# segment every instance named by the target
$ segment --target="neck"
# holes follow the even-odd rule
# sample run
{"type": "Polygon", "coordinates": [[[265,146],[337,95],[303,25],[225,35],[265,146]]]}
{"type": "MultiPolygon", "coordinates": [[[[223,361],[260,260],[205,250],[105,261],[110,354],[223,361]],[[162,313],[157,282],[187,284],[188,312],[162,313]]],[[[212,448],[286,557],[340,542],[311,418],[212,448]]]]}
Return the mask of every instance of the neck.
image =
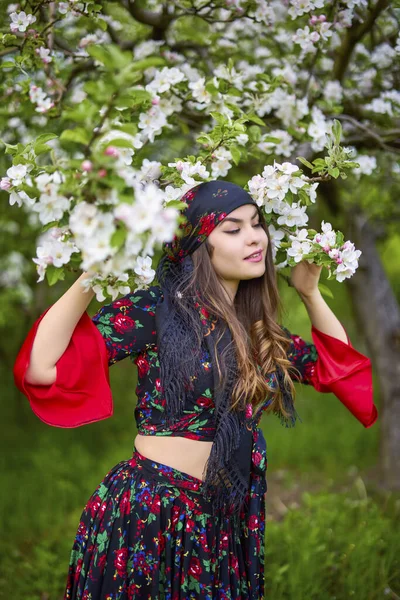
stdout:
{"type": "Polygon", "coordinates": [[[231,305],[232,303],[233,305],[235,298],[238,289],[239,283],[238,281],[233,281],[220,279],[222,287],[224,290],[231,305]]]}

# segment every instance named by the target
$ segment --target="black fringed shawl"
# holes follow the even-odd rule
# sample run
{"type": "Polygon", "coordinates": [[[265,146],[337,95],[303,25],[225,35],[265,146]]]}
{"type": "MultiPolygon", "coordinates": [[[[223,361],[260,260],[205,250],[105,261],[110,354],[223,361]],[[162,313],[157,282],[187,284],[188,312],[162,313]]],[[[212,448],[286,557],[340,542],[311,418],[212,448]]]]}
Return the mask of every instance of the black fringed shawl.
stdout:
{"type": "MultiPolygon", "coordinates": [[[[251,420],[246,420],[245,410],[230,410],[232,395],[238,372],[234,345],[228,325],[215,320],[215,327],[205,329],[195,304],[201,301],[199,297],[187,297],[184,286],[191,278],[194,264],[190,255],[202,243],[225,216],[243,204],[256,204],[249,194],[237,185],[222,181],[211,181],[196,186],[187,192],[182,199],[188,206],[184,213],[188,221],[181,226],[184,235],[164,245],[164,252],[157,269],[157,277],[164,296],[156,308],[157,345],[160,364],[161,383],[166,400],[166,420],[168,424],[176,423],[182,418],[186,399],[193,390],[193,378],[198,375],[201,364],[201,347],[205,344],[213,365],[215,418],[215,436],[205,471],[204,491],[212,500],[212,506],[215,514],[222,511],[237,515],[243,507],[249,490],[253,433],[251,420]],[[224,354],[225,374],[224,382],[219,380],[215,354],[216,341],[223,332],[216,351],[224,354]],[[196,314],[198,318],[189,318],[196,314]]],[[[287,423],[294,422],[295,418],[292,399],[284,385],[282,372],[277,371],[277,379],[283,393],[284,405],[290,415],[287,423]]]]}

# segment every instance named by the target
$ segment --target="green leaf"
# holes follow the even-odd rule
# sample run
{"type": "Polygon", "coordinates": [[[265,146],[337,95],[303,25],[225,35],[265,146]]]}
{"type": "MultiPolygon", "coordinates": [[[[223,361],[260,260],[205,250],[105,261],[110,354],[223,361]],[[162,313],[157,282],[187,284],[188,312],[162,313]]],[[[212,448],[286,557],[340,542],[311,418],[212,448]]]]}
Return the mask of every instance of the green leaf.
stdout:
{"type": "Polygon", "coordinates": [[[264,126],[265,126],[265,122],[259,117],[256,114],[252,113],[247,115],[248,119],[253,122],[259,125],[264,126]]]}
{"type": "Polygon", "coordinates": [[[18,145],[13,145],[5,143],[6,151],[5,149],[5,154],[11,154],[13,155],[17,153],[18,151],[18,145]]]}
{"type": "Polygon", "coordinates": [[[281,139],[276,137],[270,136],[265,136],[267,137],[263,138],[263,142],[271,143],[276,144],[280,143],[281,141],[281,139]]]}
{"type": "Polygon", "coordinates": [[[51,222],[46,224],[42,227],[42,231],[45,232],[53,227],[57,226],[58,222],[59,221],[53,221],[51,222]]]}
{"type": "Polygon", "coordinates": [[[88,46],[87,51],[90,56],[105,66],[108,70],[118,69],[118,70],[131,63],[132,58],[130,53],[124,52],[117,46],[113,44],[105,45],[102,46],[93,44],[88,46]]]}
{"type": "Polygon", "coordinates": [[[54,265],[49,265],[46,270],[46,278],[50,286],[52,286],[60,280],[64,280],[65,276],[64,268],[54,267],[54,265]]]}
{"type": "Polygon", "coordinates": [[[332,129],[332,133],[334,137],[336,144],[336,145],[340,145],[341,138],[342,132],[342,127],[340,122],[336,119],[334,119],[332,129]]]}
{"type": "Polygon", "coordinates": [[[206,91],[213,95],[213,94],[217,94],[219,91],[218,89],[213,82],[208,82],[205,86],[206,91]]]}
{"type": "Polygon", "coordinates": [[[12,61],[6,61],[2,63],[0,63],[0,68],[4,69],[9,68],[14,68],[16,66],[14,62],[12,61]]]}
{"type": "Polygon", "coordinates": [[[13,45],[17,40],[17,36],[12,34],[4,34],[2,38],[2,44],[4,44],[4,46],[13,45]]]}
{"type": "Polygon", "coordinates": [[[122,224],[113,234],[110,242],[112,247],[120,248],[124,244],[127,234],[127,230],[122,224]]]}
{"type": "Polygon", "coordinates": [[[38,136],[35,143],[45,143],[49,141],[58,137],[58,135],[53,133],[45,133],[47,134],[42,134],[38,136]]]}
{"type": "Polygon", "coordinates": [[[303,157],[296,157],[296,161],[297,160],[299,161],[310,169],[313,169],[313,165],[306,159],[303,157]]]}
{"type": "Polygon", "coordinates": [[[164,66],[166,62],[164,58],[155,56],[153,57],[149,57],[139,61],[133,62],[131,66],[132,70],[138,70],[143,71],[150,67],[154,66],[155,67],[159,67],[164,66]]]}
{"type": "Polygon", "coordinates": [[[339,177],[340,172],[339,168],[336,167],[332,169],[328,169],[328,173],[333,177],[335,178],[335,179],[339,177]]]}
{"type": "Polygon", "coordinates": [[[100,18],[98,18],[96,22],[96,23],[101,30],[105,31],[107,30],[107,22],[100,18]]]}
{"type": "Polygon", "coordinates": [[[73,142],[86,145],[90,142],[90,136],[88,132],[83,128],[78,127],[74,129],[67,129],[63,131],[60,137],[60,140],[73,142]]]}
{"type": "Polygon", "coordinates": [[[229,149],[230,153],[231,151],[232,158],[236,166],[237,165],[238,165],[240,161],[241,157],[241,152],[237,146],[231,146],[229,149]]]}
{"type": "Polygon", "coordinates": [[[145,90],[137,90],[127,91],[122,94],[118,96],[114,104],[118,108],[129,107],[146,102],[151,100],[151,94],[145,90]]]}
{"type": "Polygon", "coordinates": [[[219,113],[213,112],[210,113],[210,114],[219,125],[223,125],[227,123],[227,120],[225,116],[219,113]]]}
{"type": "Polygon", "coordinates": [[[251,141],[256,143],[260,141],[261,137],[261,132],[260,127],[256,125],[251,125],[247,130],[247,132],[251,141]]]}
{"type": "Polygon", "coordinates": [[[36,155],[39,156],[39,155],[52,150],[52,147],[46,144],[35,144],[34,149],[36,155]]]}
{"type": "Polygon", "coordinates": [[[338,231],[337,233],[336,231],[336,245],[340,247],[341,246],[344,244],[344,235],[342,232],[338,231]]]}
{"type": "Polygon", "coordinates": [[[318,285],[318,289],[320,290],[321,294],[332,299],[334,299],[334,296],[330,288],[327,286],[319,282],[318,285]]]}

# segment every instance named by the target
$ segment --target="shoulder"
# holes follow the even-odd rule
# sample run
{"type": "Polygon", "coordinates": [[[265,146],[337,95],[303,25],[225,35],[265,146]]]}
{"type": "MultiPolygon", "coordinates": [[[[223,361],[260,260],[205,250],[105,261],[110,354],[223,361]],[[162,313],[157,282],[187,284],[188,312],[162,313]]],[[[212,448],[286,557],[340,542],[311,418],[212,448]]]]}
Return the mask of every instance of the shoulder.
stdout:
{"type": "Polygon", "coordinates": [[[135,311],[135,309],[150,313],[151,315],[155,314],[155,310],[160,298],[162,297],[162,291],[159,285],[148,286],[148,289],[138,289],[131,292],[113,302],[112,304],[114,308],[119,309],[123,308],[124,311],[128,312],[135,311]]]}
{"type": "Polygon", "coordinates": [[[155,285],[145,289],[140,289],[134,290],[108,304],[102,306],[92,318],[95,322],[106,317],[111,317],[116,314],[131,315],[138,311],[146,313],[150,316],[154,316],[156,306],[162,294],[161,286],[155,285]]]}

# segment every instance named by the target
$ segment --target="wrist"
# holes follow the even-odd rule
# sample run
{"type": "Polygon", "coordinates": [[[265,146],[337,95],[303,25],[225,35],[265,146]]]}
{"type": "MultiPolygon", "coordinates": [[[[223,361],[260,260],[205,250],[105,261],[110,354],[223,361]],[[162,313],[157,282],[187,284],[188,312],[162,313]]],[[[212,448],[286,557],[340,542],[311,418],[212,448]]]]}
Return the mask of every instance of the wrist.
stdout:
{"type": "Polygon", "coordinates": [[[306,293],[298,291],[298,293],[301,299],[304,303],[311,303],[315,301],[320,299],[322,296],[320,290],[317,288],[314,289],[306,293]]]}

